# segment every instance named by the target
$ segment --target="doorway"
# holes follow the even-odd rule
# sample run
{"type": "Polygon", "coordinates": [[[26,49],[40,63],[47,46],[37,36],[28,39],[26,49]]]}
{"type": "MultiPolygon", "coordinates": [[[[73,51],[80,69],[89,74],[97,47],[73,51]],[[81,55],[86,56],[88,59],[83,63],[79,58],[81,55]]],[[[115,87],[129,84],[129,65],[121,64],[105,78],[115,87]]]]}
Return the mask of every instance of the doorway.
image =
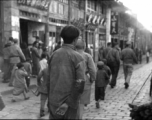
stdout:
{"type": "Polygon", "coordinates": [[[23,19],[20,19],[20,46],[23,42],[26,43],[28,46],[28,21],[23,19]]]}

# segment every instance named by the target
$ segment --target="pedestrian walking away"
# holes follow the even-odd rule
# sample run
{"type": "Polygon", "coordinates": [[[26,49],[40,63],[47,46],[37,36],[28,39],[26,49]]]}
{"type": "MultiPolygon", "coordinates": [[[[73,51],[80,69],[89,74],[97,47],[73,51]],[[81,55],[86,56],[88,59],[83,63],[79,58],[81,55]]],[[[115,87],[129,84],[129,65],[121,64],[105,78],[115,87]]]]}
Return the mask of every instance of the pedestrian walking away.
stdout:
{"type": "Polygon", "coordinates": [[[80,101],[80,115],[79,119],[82,119],[84,107],[87,107],[88,104],[90,104],[91,90],[91,86],[93,82],[94,80],[95,82],[96,73],[96,69],[95,64],[91,55],[85,52],[84,53],[85,46],[85,42],[81,39],[80,38],[77,42],[76,47],[76,51],[77,49],[78,53],[80,53],[84,59],[85,63],[85,83],[84,90],[81,96],[80,101]]]}
{"type": "Polygon", "coordinates": [[[100,60],[105,59],[106,59],[109,52],[112,48],[111,47],[111,43],[109,43],[111,42],[107,43],[107,47],[103,49],[103,58],[100,60]]]}
{"type": "Polygon", "coordinates": [[[129,87],[130,81],[133,71],[133,65],[134,63],[138,64],[138,62],[136,56],[134,52],[131,48],[131,43],[129,42],[126,43],[126,48],[122,50],[121,57],[122,62],[123,60],[123,67],[125,79],[125,83],[124,84],[126,89],[129,87]]]}
{"type": "Polygon", "coordinates": [[[96,108],[100,108],[100,101],[105,99],[105,94],[106,86],[108,85],[110,77],[104,67],[104,63],[101,61],[100,60],[97,64],[98,71],[97,72],[95,84],[95,96],[96,104],[96,108]]]}
{"type": "Polygon", "coordinates": [[[113,88],[116,86],[118,73],[119,72],[120,62],[120,53],[119,44],[117,43],[113,44],[115,45],[114,48],[113,48],[109,51],[106,60],[107,58],[107,64],[111,70],[112,74],[112,78],[110,84],[112,89],[113,88]]]}
{"type": "Polygon", "coordinates": [[[78,38],[80,34],[79,29],[73,26],[65,26],[62,30],[60,35],[62,39],[63,37],[64,42],[63,46],[59,49],[54,52],[51,57],[49,63],[49,82],[48,86],[49,90],[48,97],[49,95],[49,103],[50,119],[79,119],[79,114],[78,109],[79,111],[79,105],[80,97],[83,92],[85,80],[85,71],[84,69],[85,65],[83,57],[77,52],[75,50],[75,46],[78,38]]]}

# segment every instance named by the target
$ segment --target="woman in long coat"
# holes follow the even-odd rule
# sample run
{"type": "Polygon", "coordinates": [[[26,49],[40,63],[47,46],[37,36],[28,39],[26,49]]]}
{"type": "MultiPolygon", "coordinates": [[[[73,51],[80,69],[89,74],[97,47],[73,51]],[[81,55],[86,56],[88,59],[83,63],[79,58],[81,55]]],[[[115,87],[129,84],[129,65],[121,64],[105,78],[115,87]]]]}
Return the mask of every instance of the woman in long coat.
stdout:
{"type": "Polygon", "coordinates": [[[83,112],[84,106],[90,104],[91,88],[91,86],[92,84],[95,79],[96,75],[96,69],[95,65],[93,61],[93,59],[91,55],[85,52],[84,53],[85,45],[85,44],[80,38],[77,42],[76,48],[77,50],[82,56],[83,57],[86,64],[84,65],[86,65],[84,69],[85,69],[86,76],[85,77],[85,83],[84,90],[81,96],[80,101],[80,119],[82,119],[83,112]]]}
{"type": "Polygon", "coordinates": [[[40,60],[40,56],[38,52],[38,43],[36,40],[33,44],[33,47],[31,48],[32,56],[33,68],[32,72],[33,70],[33,75],[37,75],[36,76],[38,75],[40,70],[40,66],[39,62],[40,60]]]}

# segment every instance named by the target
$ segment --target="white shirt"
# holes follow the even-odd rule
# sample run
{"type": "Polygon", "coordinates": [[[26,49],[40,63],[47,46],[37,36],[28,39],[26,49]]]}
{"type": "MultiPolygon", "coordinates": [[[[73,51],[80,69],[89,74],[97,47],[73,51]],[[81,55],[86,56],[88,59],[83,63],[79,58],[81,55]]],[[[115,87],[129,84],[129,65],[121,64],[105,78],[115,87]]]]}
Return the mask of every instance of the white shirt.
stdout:
{"type": "Polygon", "coordinates": [[[40,69],[43,70],[48,67],[47,60],[46,59],[42,59],[39,63],[40,63],[40,69]]]}

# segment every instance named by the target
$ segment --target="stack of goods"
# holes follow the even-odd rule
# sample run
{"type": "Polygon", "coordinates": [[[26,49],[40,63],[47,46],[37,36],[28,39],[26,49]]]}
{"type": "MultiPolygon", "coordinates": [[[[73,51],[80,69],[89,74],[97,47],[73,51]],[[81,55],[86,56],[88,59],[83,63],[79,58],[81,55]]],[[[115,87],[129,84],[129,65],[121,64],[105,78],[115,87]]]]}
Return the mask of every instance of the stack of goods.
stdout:
{"type": "Polygon", "coordinates": [[[152,120],[152,103],[149,103],[145,104],[138,106],[137,105],[129,104],[129,106],[131,109],[130,118],[131,116],[132,120],[152,120]]]}

